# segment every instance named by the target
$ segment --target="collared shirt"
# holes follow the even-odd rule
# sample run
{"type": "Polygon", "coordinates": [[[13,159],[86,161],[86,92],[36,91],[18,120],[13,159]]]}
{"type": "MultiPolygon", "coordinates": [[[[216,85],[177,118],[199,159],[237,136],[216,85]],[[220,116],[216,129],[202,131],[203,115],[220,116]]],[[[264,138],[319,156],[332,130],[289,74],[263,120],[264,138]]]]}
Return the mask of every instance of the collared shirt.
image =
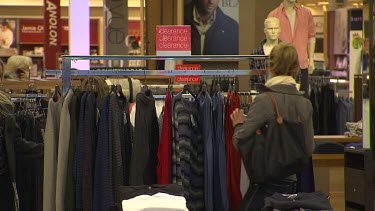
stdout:
{"type": "MultiPolygon", "coordinates": [[[[265,70],[267,65],[266,63],[267,59],[250,59],[249,62],[249,66],[250,70],[265,70]]],[[[267,41],[266,39],[261,42],[261,43],[257,48],[252,51],[252,55],[265,55],[264,51],[263,46],[266,42],[267,41]]]]}
{"type": "MultiPolygon", "coordinates": [[[[261,59],[250,59],[249,62],[249,66],[250,70],[266,70],[267,66],[267,64],[268,58],[263,58],[261,59]]],[[[257,48],[252,51],[252,55],[266,55],[264,51],[264,45],[267,41],[267,39],[264,39],[257,48]]],[[[280,40],[278,40],[278,43],[283,42],[280,40]]]]}
{"type": "Polygon", "coordinates": [[[206,33],[211,27],[215,21],[216,17],[216,10],[215,10],[213,15],[210,18],[207,23],[203,23],[203,22],[195,6],[193,9],[193,19],[195,23],[196,28],[198,31],[201,37],[201,54],[203,54],[205,38],[206,33]]]}
{"type": "Polygon", "coordinates": [[[293,43],[296,48],[298,54],[300,66],[301,69],[305,69],[308,68],[309,61],[308,60],[308,45],[309,39],[315,37],[315,26],[312,15],[311,11],[296,4],[295,5],[296,16],[295,20],[294,29],[294,33],[292,33],[292,28],[288,17],[285,10],[283,3],[281,3],[280,6],[275,9],[269,13],[268,17],[275,17],[279,19],[280,23],[281,31],[279,37],[283,42],[293,43]]]}

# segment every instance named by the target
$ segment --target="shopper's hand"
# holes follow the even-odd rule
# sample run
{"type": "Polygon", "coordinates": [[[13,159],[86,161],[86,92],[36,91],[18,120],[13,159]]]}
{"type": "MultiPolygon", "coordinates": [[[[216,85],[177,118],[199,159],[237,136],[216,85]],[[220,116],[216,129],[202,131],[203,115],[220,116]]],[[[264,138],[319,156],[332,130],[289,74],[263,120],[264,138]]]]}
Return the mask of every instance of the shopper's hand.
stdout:
{"type": "Polygon", "coordinates": [[[233,127],[234,127],[238,124],[239,124],[243,123],[245,118],[244,111],[241,109],[236,108],[232,113],[230,116],[230,117],[232,121],[233,127]]]}

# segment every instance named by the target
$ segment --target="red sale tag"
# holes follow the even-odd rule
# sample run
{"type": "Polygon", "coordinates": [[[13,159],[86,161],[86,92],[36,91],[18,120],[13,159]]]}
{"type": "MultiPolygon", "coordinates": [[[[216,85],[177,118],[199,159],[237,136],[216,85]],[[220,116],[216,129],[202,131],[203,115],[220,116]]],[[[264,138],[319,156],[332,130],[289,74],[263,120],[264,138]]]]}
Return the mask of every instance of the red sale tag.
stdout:
{"type": "MultiPolygon", "coordinates": [[[[195,76],[176,76],[175,78],[175,82],[178,83],[183,83],[196,84],[200,84],[200,76],[199,76],[193,75],[195,76]]],[[[176,70],[200,70],[201,68],[200,64],[176,64],[176,70]]]]}

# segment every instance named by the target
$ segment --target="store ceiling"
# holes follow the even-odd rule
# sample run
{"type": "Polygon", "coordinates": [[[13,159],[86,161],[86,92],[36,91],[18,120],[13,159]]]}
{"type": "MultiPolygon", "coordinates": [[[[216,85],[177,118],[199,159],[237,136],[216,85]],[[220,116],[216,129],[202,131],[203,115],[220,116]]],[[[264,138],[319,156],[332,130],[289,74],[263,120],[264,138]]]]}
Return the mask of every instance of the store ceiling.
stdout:
{"type": "MultiPolygon", "coordinates": [[[[44,1],[45,0],[0,0],[0,6],[42,6],[44,1]]],[[[90,6],[95,7],[99,7],[103,6],[103,0],[89,0],[90,2],[90,6]]],[[[139,7],[140,5],[140,0],[128,0],[128,3],[129,7],[139,7]]],[[[68,6],[69,4],[69,0],[60,0],[61,2],[60,4],[63,6],[68,6]]]]}
{"type": "MultiPolygon", "coordinates": [[[[0,0],[0,6],[42,6],[44,1],[45,0],[0,0]]],[[[335,0],[297,0],[298,3],[305,6],[310,7],[321,7],[326,4],[335,0]]],[[[336,0],[336,2],[347,2],[347,6],[354,6],[361,5],[362,2],[363,4],[363,0],[336,0]]],[[[96,7],[100,7],[103,6],[103,0],[89,0],[90,2],[90,6],[96,7]]],[[[128,0],[128,3],[129,7],[139,7],[140,5],[140,1],[142,0],[128,0]]],[[[69,4],[69,0],[61,0],[61,5],[64,6],[68,6],[69,4]]]]}
{"type": "MultiPolygon", "coordinates": [[[[312,7],[320,7],[324,5],[326,5],[335,0],[297,0],[298,3],[305,6],[312,7]]],[[[337,3],[343,2],[347,2],[347,6],[360,6],[363,2],[363,0],[336,0],[337,3]]]]}

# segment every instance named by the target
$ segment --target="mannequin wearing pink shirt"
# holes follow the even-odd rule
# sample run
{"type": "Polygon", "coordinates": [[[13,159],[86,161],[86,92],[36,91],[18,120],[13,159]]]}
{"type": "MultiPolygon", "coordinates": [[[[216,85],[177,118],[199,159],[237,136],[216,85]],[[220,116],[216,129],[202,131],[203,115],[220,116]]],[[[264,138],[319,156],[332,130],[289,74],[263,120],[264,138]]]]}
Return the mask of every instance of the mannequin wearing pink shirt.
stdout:
{"type": "Polygon", "coordinates": [[[308,74],[311,74],[315,68],[314,62],[315,40],[315,25],[311,11],[307,9],[302,7],[296,3],[296,0],[283,0],[279,7],[275,8],[274,10],[269,13],[268,17],[277,17],[280,21],[280,25],[281,31],[279,37],[283,42],[288,42],[294,45],[296,49],[298,54],[302,77],[301,80],[301,90],[308,92],[308,74]]]}

